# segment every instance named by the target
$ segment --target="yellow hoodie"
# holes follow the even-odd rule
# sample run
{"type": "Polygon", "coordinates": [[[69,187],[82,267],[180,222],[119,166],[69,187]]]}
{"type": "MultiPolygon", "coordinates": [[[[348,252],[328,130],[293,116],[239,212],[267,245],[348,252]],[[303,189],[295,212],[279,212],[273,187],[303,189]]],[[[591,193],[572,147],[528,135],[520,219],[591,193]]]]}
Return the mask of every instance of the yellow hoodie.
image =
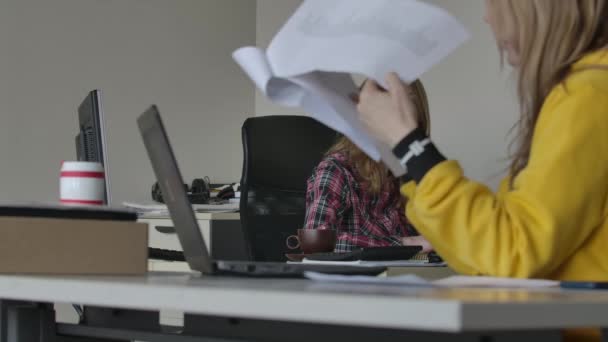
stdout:
{"type": "Polygon", "coordinates": [[[497,194],[485,186],[467,179],[456,161],[441,161],[425,172],[418,184],[412,181],[402,186],[401,192],[409,198],[405,214],[417,229],[453,269],[463,274],[568,280],[608,281],[608,52],[602,51],[589,54],[574,65],[565,83],[554,88],[543,104],[534,133],[528,166],[514,179],[513,189],[509,189],[509,177],[504,179],[497,194]]]}

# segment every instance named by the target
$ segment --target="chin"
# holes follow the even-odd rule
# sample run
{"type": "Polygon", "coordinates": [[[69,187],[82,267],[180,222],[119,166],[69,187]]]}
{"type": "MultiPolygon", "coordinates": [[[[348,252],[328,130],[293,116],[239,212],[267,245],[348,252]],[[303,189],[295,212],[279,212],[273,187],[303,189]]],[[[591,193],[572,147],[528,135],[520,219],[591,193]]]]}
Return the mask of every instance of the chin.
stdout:
{"type": "Polygon", "coordinates": [[[503,51],[505,55],[507,63],[513,67],[516,67],[520,65],[520,56],[519,54],[512,44],[505,44],[503,48],[503,51]]]}
{"type": "Polygon", "coordinates": [[[520,61],[519,56],[515,56],[511,54],[508,54],[506,59],[508,64],[514,68],[519,66],[520,65],[520,61]]]}

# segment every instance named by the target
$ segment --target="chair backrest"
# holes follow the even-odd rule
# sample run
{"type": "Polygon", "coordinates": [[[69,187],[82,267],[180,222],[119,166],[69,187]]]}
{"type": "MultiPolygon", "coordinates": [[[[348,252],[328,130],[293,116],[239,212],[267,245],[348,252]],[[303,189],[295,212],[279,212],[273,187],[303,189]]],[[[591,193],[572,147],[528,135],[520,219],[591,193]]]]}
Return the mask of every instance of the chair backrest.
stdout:
{"type": "Polygon", "coordinates": [[[294,234],[303,226],[305,211],[306,181],[311,175],[314,168],[321,160],[326,152],[336,140],[337,136],[336,132],[311,118],[303,116],[266,116],[250,118],[245,121],[242,128],[242,138],[244,153],[244,159],[241,183],[240,216],[242,228],[249,250],[250,260],[261,261],[284,261],[287,250],[285,241],[288,236],[294,234]]]}

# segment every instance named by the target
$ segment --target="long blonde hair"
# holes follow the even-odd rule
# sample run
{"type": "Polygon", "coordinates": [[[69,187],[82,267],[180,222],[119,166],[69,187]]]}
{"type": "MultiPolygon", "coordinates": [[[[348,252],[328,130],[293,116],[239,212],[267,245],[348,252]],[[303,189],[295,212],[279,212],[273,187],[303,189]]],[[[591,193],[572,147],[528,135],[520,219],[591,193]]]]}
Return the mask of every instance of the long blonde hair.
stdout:
{"type": "MultiPolygon", "coordinates": [[[[518,132],[510,146],[514,147],[510,169],[511,181],[526,167],[529,159],[533,133],[542,105],[552,89],[564,82],[568,75],[573,64],[587,54],[607,46],[608,42],[608,11],[607,0],[489,0],[497,20],[497,35],[511,35],[517,39],[514,43],[519,56],[519,65],[516,66],[518,83],[517,87],[521,116],[515,127],[518,132]]],[[[501,51],[503,58],[505,53],[501,51]]]]}
{"type": "MultiPolygon", "coordinates": [[[[394,179],[382,162],[376,162],[370,158],[345,136],[341,136],[338,140],[328,151],[327,155],[335,153],[343,153],[360,178],[359,181],[366,183],[368,186],[368,190],[372,193],[379,193],[386,182],[394,179]]],[[[425,89],[421,82],[418,80],[411,84],[412,96],[418,112],[418,122],[419,128],[430,134],[430,118],[428,101],[425,89]]]]}

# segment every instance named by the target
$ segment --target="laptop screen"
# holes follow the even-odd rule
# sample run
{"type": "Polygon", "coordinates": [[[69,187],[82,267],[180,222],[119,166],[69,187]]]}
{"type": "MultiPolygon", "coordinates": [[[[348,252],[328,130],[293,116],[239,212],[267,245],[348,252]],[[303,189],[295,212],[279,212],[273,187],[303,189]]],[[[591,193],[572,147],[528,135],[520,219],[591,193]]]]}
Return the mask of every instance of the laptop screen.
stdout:
{"type": "Polygon", "coordinates": [[[188,199],[181,174],[158,110],[156,106],[152,106],[137,119],[138,126],[154,171],[172,220],[187,261],[191,269],[209,274],[213,273],[213,263],[210,257],[191,205],[188,199]]]}
{"type": "Polygon", "coordinates": [[[102,107],[101,90],[92,90],[85,98],[78,108],[79,132],[75,138],[77,159],[82,161],[97,162],[101,163],[105,171],[105,205],[111,205],[110,188],[110,177],[107,148],[107,142],[104,112],[102,107]]]}

